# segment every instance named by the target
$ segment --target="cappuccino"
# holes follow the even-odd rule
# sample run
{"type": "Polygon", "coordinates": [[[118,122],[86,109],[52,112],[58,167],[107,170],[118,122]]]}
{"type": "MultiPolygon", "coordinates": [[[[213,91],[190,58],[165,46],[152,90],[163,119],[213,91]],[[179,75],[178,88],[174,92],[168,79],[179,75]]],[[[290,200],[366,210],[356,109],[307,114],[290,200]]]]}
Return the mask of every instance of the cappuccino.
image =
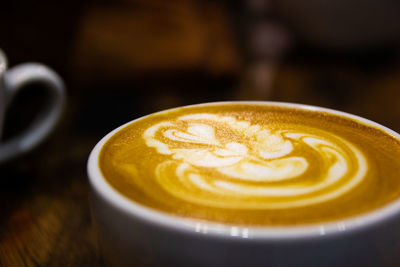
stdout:
{"type": "Polygon", "coordinates": [[[99,166],[106,180],[116,191],[136,203],[171,215],[220,223],[261,226],[298,225],[326,222],[348,218],[375,210],[400,197],[400,141],[389,133],[357,120],[326,111],[290,106],[256,103],[215,103],[178,108],[157,113],[134,121],[121,128],[103,145],[99,158],[99,166]]]}

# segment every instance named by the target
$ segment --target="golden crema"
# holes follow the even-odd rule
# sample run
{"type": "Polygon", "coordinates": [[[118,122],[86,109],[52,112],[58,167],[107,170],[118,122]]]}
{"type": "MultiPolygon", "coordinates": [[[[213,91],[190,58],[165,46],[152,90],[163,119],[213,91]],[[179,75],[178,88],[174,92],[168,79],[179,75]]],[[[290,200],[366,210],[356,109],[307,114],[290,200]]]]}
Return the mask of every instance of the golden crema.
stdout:
{"type": "Polygon", "coordinates": [[[400,141],[382,130],[345,117],[326,112],[263,104],[231,104],[221,103],[180,108],[159,113],[138,120],[122,128],[105,143],[100,154],[100,167],[107,181],[117,190],[127,197],[145,206],[175,215],[224,223],[256,225],[283,225],[315,223],[345,218],[376,209],[400,196],[400,141]]]}

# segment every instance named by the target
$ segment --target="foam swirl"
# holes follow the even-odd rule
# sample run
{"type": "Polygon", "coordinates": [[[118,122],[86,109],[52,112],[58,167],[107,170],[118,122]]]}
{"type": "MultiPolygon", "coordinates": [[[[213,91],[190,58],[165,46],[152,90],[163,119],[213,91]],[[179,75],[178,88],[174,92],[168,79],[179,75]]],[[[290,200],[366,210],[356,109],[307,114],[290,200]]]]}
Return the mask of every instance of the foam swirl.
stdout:
{"type": "Polygon", "coordinates": [[[159,164],[156,169],[157,181],[162,188],[176,197],[192,203],[220,208],[241,209],[283,209],[321,203],[338,197],[350,191],[362,181],[367,171],[367,163],[363,154],[352,144],[340,137],[320,130],[313,131],[305,129],[295,130],[291,127],[275,129],[266,125],[258,125],[230,116],[223,116],[206,113],[199,113],[182,116],[175,120],[161,122],[150,127],[142,134],[147,146],[155,148],[160,154],[169,155],[169,159],[159,164]]]}

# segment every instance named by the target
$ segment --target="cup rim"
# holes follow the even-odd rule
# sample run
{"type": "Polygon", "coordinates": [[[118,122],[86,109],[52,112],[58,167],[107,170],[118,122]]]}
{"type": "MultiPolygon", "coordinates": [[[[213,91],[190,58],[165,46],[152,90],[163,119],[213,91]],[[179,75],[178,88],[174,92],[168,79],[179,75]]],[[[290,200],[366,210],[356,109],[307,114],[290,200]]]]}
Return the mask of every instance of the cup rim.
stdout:
{"type": "Polygon", "coordinates": [[[87,169],[89,181],[92,190],[115,209],[129,216],[166,229],[201,236],[221,238],[227,238],[259,240],[267,241],[280,240],[314,239],[319,238],[335,237],[368,229],[385,223],[392,219],[400,216],[400,198],[372,211],[344,219],[311,224],[287,226],[256,226],[236,225],[224,223],[218,223],[182,217],[159,211],[145,206],[135,202],[122,195],[107,182],[102,174],[98,162],[100,152],[104,144],[117,132],[136,121],[152,115],[171,111],[178,108],[211,105],[240,104],[265,105],[283,107],[292,107],[305,110],[317,111],[321,111],[346,117],[368,126],[375,127],[400,140],[400,134],[380,124],[362,117],[333,109],[310,105],[285,102],[265,101],[222,101],[188,105],[164,110],[157,112],[135,119],[124,124],[113,130],[103,137],[95,146],[91,152],[87,164],[87,169]]]}

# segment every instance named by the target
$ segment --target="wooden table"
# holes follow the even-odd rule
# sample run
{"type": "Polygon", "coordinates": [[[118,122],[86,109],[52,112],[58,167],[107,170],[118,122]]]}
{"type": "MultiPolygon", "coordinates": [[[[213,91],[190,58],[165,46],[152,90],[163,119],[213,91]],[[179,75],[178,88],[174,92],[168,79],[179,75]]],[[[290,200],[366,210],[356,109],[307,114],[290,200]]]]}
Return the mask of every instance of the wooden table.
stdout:
{"type": "Polygon", "coordinates": [[[91,146],[95,143],[94,139],[88,139],[74,135],[72,130],[68,130],[61,125],[57,132],[34,152],[16,161],[1,167],[0,172],[1,181],[0,250],[0,266],[103,266],[102,260],[92,228],[89,206],[89,190],[85,168],[86,159],[91,146]]]}

